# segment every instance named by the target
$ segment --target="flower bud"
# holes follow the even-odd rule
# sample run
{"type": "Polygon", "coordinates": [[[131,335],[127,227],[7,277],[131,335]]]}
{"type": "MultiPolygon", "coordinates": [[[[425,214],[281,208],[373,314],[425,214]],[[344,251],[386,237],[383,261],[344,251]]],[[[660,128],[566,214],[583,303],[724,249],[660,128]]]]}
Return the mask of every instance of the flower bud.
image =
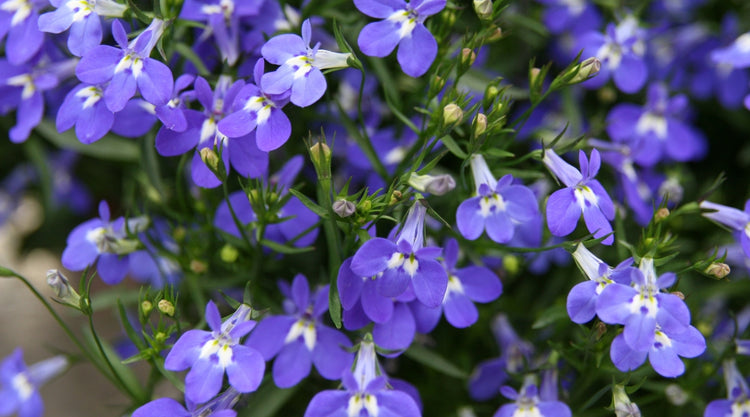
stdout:
{"type": "Polygon", "coordinates": [[[662,221],[667,218],[670,214],[670,211],[665,207],[661,207],[663,208],[658,209],[656,213],[654,215],[654,219],[657,223],[662,221]]]}
{"type": "Polygon", "coordinates": [[[502,258],[503,267],[510,275],[514,275],[518,273],[520,269],[520,262],[518,257],[513,255],[507,255],[502,258]]]}
{"type": "Polygon", "coordinates": [[[485,38],[487,43],[488,42],[493,42],[502,39],[503,35],[504,35],[502,31],[499,27],[494,27],[494,28],[490,34],[485,38]]]}
{"type": "Polygon", "coordinates": [[[429,91],[429,99],[433,98],[439,94],[444,88],[446,82],[444,78],[438,75],[434,75],[434,77],[430,80],[429,91]]]}
{"type": "Polygon", "coordinates": [[[490,20],[492,17],[493,9],[493,5],[491,0],[473,0],[473,6],[475,11],[478,17],[482,20],[490,20]]]}
{"type": "Polygon", "coordinates": [[[630,400],[622,385],[614,385],[612,389],[614,409],[616,417],[641,417],[641,413],[637,405],[630,400]]]}
{"type": "Polygon", "coordinates": [[[443,119],[444,125],[449,126],[460,123],[463,118],[463,111],[459,106],[454,103],[450,103],[443,108],[443,119]]]}
{"type": "Polygon", "coordinates": [[[80,296],[74,288],[70,284],[66,277],[56,269],[51,269],[47,271],[47,282],[53,291],[58,301],[62,303],[76,308],[80,308],[80,296]]]}
{"type": "Polygon", "coordinates": [[[343,218],[350,216],[356,212],[356,207],[353,202],[343,199],[339,199],[332,204],[332,208],[335,213],[339,216],[343,218]]]}
{"type": "Polygon", "coordinates": [[[230,244],[225,244],[222,248],[220,252],[220,256],[221,260],[227,263],[234,263],[237,259],[239,255],[238,251],[235,247],[230,244]]]}
{"type": "Polygon", "coordinates": [[[669,293],[673,295],[674,295],[679,298],[679,299],[684,301],[685,299],[685,294],[680,291],[673,291],[669,293]]]}
{"type": "Polygon", "coordinates": [[[403,194],[398,190],[394,190],[391,195],[390,202],[389,200],[389,205],[393,205],[399,202],[403,194]]]}
{"type": "Polygon", "coordinates": [[[476,54],[472,49],[468,48],[463,48],[461,52],[461,64],[467,67],[469,67],[474,64],[476,58],[476,54]]]}
{"type": "Polygon", "coordinates": [[[714,262],[707,267],[704,271],[707,275],[710,275],[717,278],[717,279],[721,279],[727,276],[731,271],[729,266],[725,263],[718,262],[714,262]]]}
{"type": "Polygon", "coordinates": [[[473,123],[473,127],[474,137],[478,137],[485,133],[487,126],[487,118],[485,114],[481,113],[477,113],[474,119],[473,123]]]}
{"type": "Polygon", "coordinates": [[[372,202],[368,199],[363,201],[358,205],[358,209],[361,213],[366,214],[371,210],[372,206],[372,202]]]}
{"type": "Polygon", "coordinates": [[[595,327],[596,341],[600,340],[607,330],[607,325],[603,322],[600,321],[596,323],[595,327]]]}
{"type": "Polygon", "coordinates": [[[165,299],[163,299],[158,302],[157,307],[160,312],[170,317],[172,317],[173,316],[175,312],[175,308],[173,303],[165,299]]]}
{"type": "Polygon", "coordinates": [[[601,62],[598,58],[594,57],[590,57],[582,62],[570,71],[576,74],[568,81],[568,85],[580,83],[592,78],[598,74],[601,68],[601,62]]]}
{"type": "Polygon", "coordinates": [[[200,158],[213,173],[217,172],[219,167],[219,158],[217,154],[213,149],[207,147],[200,150],[200,158]]]}
{"type": "Polygon", "coordinates": [[[427,175],[419,175],[413,172],[412,172],[408,182],[410,186],[421,192],[424,192],[439,196],[447,193],[454,189],[456,185],[455,181],[452,176],[447,174],[435,176],[427,175]]]}
{"type": "Polygon", "coordinates": [[[310,156],[319,178],[331,178],[331,164],[332,154],[331,150],[327,144],[323,142],[317,142],[310,147],[309,150],[310,156]]]}
{"type": "Polygon", "coordinates": [[[148,300],[145,300],[141,302],[140,307],[141,312],[144,317],[148,317],[148,316],[151,312],[153,310],[153,306],[152,302],[148,300]]]}

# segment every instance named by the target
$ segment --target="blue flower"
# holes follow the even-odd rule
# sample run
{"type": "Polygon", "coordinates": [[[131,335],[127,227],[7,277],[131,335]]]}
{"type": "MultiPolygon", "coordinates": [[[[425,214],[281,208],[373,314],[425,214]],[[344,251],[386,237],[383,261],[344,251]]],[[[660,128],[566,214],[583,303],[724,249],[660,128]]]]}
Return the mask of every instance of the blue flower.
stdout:
{"type": "Polygon", "coordinates": [[[720,399],[712,401],[708,404],[704,412],[704,417],[732,417],[738,415],[743,416],[750,413],[750,390],[745,379],[738,369],[735,360],[733,359],[726,359],[723,363],[723,371],[727,393],[727,399],[720,399]]]}
{"type": "Polygon", "coordinates": [[[354,256],[350,269],[359,276],[375,276],[382,273],[377,279],[377,289],[382,296],[396,297],[405,292],[411,283],[417,299],[428,307],[437,307],[441,304],[447,287],[448,279],[446,272],[436,259],[442,251],[439,247],[425,247],[423,231],[426,207],[417,200],[408,213],[402,230],[395,242],[382,238],[374,238],[364,243],[354,256]]]}
{"type": "Polygon", "coordinates": [[[648,70],[644,58],[646,43],[646,32],[640,28],[637,19],[632,16],[628,16],[616,25],[612,23],[608,24],[604,34],[597,32],[588,32],[581,35],[578,40],[579,45],[576,50],[583,49],[583,57],[597,57],[601,62],[601,68],[598,75],[583,83],[582,85],[589,88],[599,88],[612,77],[617,88],[626,93],[634,93],[641,89],[647,80],[648,70]]]}
{"type": "Polygon", "coordinates": [[[148,219],[142,218],[131,219],[126,223],[125,219],[121,217],[111,221],[109,207],[105,201],[101,201],[99,205],[99,218],[92,219],[85,222],[73,229],[67,239],[67,245],[62,255],[62,264],[68,269],[74,271],[80,271],[96,263],[98,272],[104,282],[111,285],[117,284],[124,278],[128,271],[129,259],[127,255],[134,252],[140,244],[137,240],[128,237],[127,232],[136,233],[144,230],[148,223],[148,219]]]}
{"type": "Polygon", "coordinates": [[[364,54],[377,57],[386,57],[398,45],[397,59],[405,73],[413,77],[418,77],[426,73],[437,55],[438,46],[434,37],[424,25],[426,18],[441,11],[446,5],[446,0],[416,0],[409,2],[402,0],[389,1],[385,0],[354,0],[355,6],[363,13],[374,18],[385,19],[378,22],[371,23],[364,27],[358,36],[358,45],[364,54]]]}
{"type": "Polygon", "coordinates": [[[68,366],[68,360],[63,356],[56,356],[27,367],[23,360],[23,351],[18,347],[13,353],[4,359],[0,365],[0,416],[8,416],[17,412],[19,417],[41,417],[43,413],[43,403],[38,389],[48,381],[64,372],[68,366]]]}
{"type": "Polygon", "coordinates": [[[127,33],[118,19],[113,22],[112,31],[119,48],[100,44],[83,55],[76,69],[76,75],[81,81],[91,84],[102,84],[110,82],[104,91],[104,98],[108,108],[115,113],[122,110],[138,89],[145,100],[156,106],[167,104],[172,92],[173,77],[170,69],[163,63],[149,56],[165,29],[166,22],[155,18],[147,28],[128,44],[127,33]]]}
{"type": "Polygon", "coordinates": [[[636,163],[645,166],[651,166],[663,160],[689,161],[702,157],[706,150],[706,140],[699,132],[683,121],[688,110],[687,96],[679,95],[670,98],[665,86],[658,84],[651,84],[648,89],[646,106],[641,107],[627,103],[617,105],[610,112],[607,118],[607,131],[613,141],[628,144],[631,150],[632,158],[636,163]]]}
{"type": "Polygon", "coordinates": [[[71,54],[80,57],[100,44],[102,39],[102,28],[100,16],[111,17],[122,17],[128,7],[111,0],[49,0],[52,5],[56,10],[40,15],[38,21],[39,30],[50,33],[60,33],[66,30],[70,29],[67,45],[71,54]]]}
{"type": "Polygon", "coordinates": [[[211,331],[197,330],[190,330],[181,335],[170,351],[165,360],[165,370],[180,371],[190,368],[185,381],[185,395],[191,402],[200,403],[208,401],[218,393],[222,385],[224,372],[228,375],[229,384],[241,393],[256,391],[261,382],[265,368],[265,363],[260,353],[253,348],[240,344],[240,339],[252,330],[257,323],[250,319],[251,308],[243,303],[231,317],[222,323],[218,309],[213,302],[209,301],[206,307],[205,316],[211,331]]]}
{"type": "Polygon", "coordinates": [[[344,349],[351,347],[351,343],[345,335],[321,323],[321,317],[328,309],[328,286],[324,286],[311,294],[307,279],[301,274],[296,276],[287,295],[292,299],[287,301],[289,315],[270,316],[261,321],[247,340],[246,345],[258,350],[265,360],[269,361],[274,357],[273,375],[276,385],[282,388],[287,388],[295,385],[308,375],[312,364],[325,379],[339,379],[343,371],[350,368],[353,356],[344,349]]]}
{"type": "Polygon", "coordinates": [[[525,186],[514,184],[512,175],[506,175],[498,181],[493,177],[482,155],[476,154],[471,157],[470,162],[478,196],[466,200],[459,205],[456,216],[457,225],[459,230],[464,237],[470,240],[476,239],[486,230],[488,236],[497,243],[507,243],[513,238],[515,231],[515,226],[530,221],[539,216],[538,203],[532,191],[525,186]]]}
{"type": "Polygon", "coordinates": [[[134,411],[131,417],[234,417],[238,414],[231,408],[239,401],[241,393],[232,387],[230,387],[215,398],[201,406],[197,405],[187,400],[187,410],[182,404],[171,398],[160,398],[143,405],[134,411]]]}
{"type": "MultiPolygon", "coordinates": [[[[604,237],[612,232],[612,228],[609,222],[614,219],[614,206],[611,199],[600,183],[594,179],[599,170],[601,161],[599,153],[596,149],[592,150],[589,161],[583,151],[579,151],[579,162],[581,170],[577,170],[549,149],[545,149],[543,161],[566,187],[553,193],[548,199],[546,209],[547,224],[551,233],[556,236],[565,236],[574,231],[582,214],[588,230],[597,238],[604,237]]],[[[601,242],[606,245],[611,245],[614,241],[614,237],[610,235],[601,242]]]]}
{"type": "Polygon", "coordinates": [[[272,38],[262,47],[261,51],[264,59],[273,64],[280,65],[277,70],[264,74],[260,81],[264,92],[271,94],[282,94],[291,90],[290,101],[298,106],[303,107],[311,105],[321,98],[327,87],[326,81],[321,69],[344,68],[348,66],[347,60],[352,54],[344,53],[338,53],[320,49],[320,42],[311,48],[311,27],[310,20],[306,19],[302,25],[302,37],[292,34],[284,34],[272,38]]]}
{"type": "Polygon", "coordinates": [[[503,405],[493,416],[495,417],[537,416],[542,417],[570,417],[572,414],[569,408],[565,403],[556,400],[545,400],[540,397],[537,387],[528,377],[519,392],[508,386],[503,386],[500,391],[504,396],[515,401],[512,403],[503,405]]]}
{"type": "Polygon", "coordinates": [[[746,203],[743,211],[730,207],[718,204],[708,201],[703,201],[699,204],[701,208],[711,210],[711,211],[701,213],[703,216],[726,226],[735,231],[746,257],[750,257],[750,199],[746,203]]]}
{"type": "Polygon", "coordinates": [[[37,22],[39,17],[38,11],[47,4],[43,0],[5,0],[0,2],[0,43],[5,39],[5,55],[12,64],[19,65],[29,61],[41,48],[44,41],[44,34],[38,28],[37,22]]]}

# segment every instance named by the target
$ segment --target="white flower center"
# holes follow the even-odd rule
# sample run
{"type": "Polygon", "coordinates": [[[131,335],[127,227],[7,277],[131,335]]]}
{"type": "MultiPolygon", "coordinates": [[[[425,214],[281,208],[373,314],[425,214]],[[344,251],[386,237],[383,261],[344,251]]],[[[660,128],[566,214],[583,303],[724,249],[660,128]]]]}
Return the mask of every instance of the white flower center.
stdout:
{"type": "Polygon", "coordinates": [[[98,88],[94,86],[91,86],[80,89],[75,95],[76,97],[84,99],[82,106],[83,110],[94,106],[97,102],[101,100],[102,96],[102,91],[98,88]]]}
{"type": "Polygon", "coordinates": [[[665,117],[651,112],[645,112],[639,119],[636,126],[636,132],[642,135],[652,131],[659,139],[664,140],[667,136],[667,121],[665,117]]]}
{"type": "Polygon", "coordinates": [[[94,5],[88,1],[84,0],[70,0],[65,3],[64,7],[66,7],[74,12],[73,17],[73,22],[78,22],[82,20],[93,12],[94,5]]]}
{"type": "Polygon", "coordinates": [[[303,319],[300,319],[292,325],[285,339],[285,344],[295,341],[302,335],[306,348],[312,352],[316,344],[317,335],[314,323],[303,319]]]}
{"type": "Polygon", "coordinates": [[[260,96],[252,96],[247,102],[243,109],[252,113],[256,113],[256,121],[257,125],[261,125],[265,123],[270,116],[271,110],[274,105],[268,100],[264,97],[260,96]]]}
{"type": "Polygon", "coordinates": [[[12,378],[12,384],[13,388],[17,391],[21,400],[24,401],[30,397],[34,393],[34,388],[25,372],[23,372],[16,375],[12,378]]]}
{"type": "Polygon", "coordinates": [[[350,397],[347,409],[348,417],[360,417],[360,413],[363,408],[366,410],[369,417],[377,417],[379,412],[377,399],[374,395],[366,394],[358,394],[350,397]]]}
{"type": "Polygon", "coordinates": [[[0,5],[0,10],[6,11],[13,14],[11,21],[11,26],[15,26],[20,23],[26,20],[27,17],[31,14],[32,8],[31,4],[26,0],[8,0],[0,5]]]}
{"type": "Polygon", "coordinates": [[[574,194],[577,201],[582,210],[586,210],[587,207],[596,206],[598,207],[598,196],[586,185],[576,187],[574,194]]]}
{"type": "Polygon", "coordinates": [[[416,16],[405,9],[394,12],[386,19],[395,23],[398,28],[399,37],[402,39],[411,35],[416,25],[416,16]]]}
{"type": "Polygon", "coordinates": [[[492,214],[506,210],[506,204],[504,200],[501,195],[493,193],[491,196],[487,196],[483,197],[480,201],[480,210],[481,216],[485,218],[492,214]]]}

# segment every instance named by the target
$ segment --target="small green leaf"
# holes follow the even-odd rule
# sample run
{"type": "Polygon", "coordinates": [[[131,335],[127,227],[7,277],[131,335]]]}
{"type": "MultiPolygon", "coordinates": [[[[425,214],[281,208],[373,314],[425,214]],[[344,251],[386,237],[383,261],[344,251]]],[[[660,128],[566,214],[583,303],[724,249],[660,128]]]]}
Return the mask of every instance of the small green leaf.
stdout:
{"type": "Polygon", "coordinates": [[[328,217],[328,211],[313,201],[308,197],[304,194],[294,189],[289,189],[289,192],[296,197],[308,208],[316,214],[321,218],[326,220],[328,217]]]}
{"type": "Polygon", "coordinates": [[[263,245],[273,250],[283,254],[296,254],[308,252],[315,250],[313,246],[299,248],[283,245],[276,242],[265,239],[263,239],[259,242],[263,245]]]}
{"type": "Polygon", "coordinates": [[[468,156],[454,140],[449,136],[445,136],[440,139],[447,149],[457,157],[465,160],[468,156]]]}
{"type": "Polygon", "coordinates": [[[291,399],[300,385],[286,389],[282,389],[275,386],[269,379],[254,393],[250,397],[246,406],[237,414],[242,417],[272,417],[278,415],[279,409],[291,399]]]}
{"type": "Polygon", "coordinates": [[[482,152],[487,156],[491,157],[504,158],[511,158],[515,157],[515,154],[505,150],[497,148],[490,148],[485,151],[482,152]]]}
{"type": "Polygon", "coordinates": [[[79,153],[105,160],[129,162],[137,162],[140,158],[140,153],[137,143],[133,141],[109,135],[94,143],[90,144],[83,144],[77,138],[73,130],[69,130],[65,132],[59,133],[53,123],[47,120],[43,120],[35,129],[38,133],[59,147],[73,150],[79,153]]]}
{"type": "Polygon", "coordinates": [[[12,278],[16,278],[18,276],[15,272],[8,268],[1,266],[0,267],[0,277],[12,278]]]}
{"type": "Polygon", "coordinates": [[[560,304],[556,304],[548,308],[541,313],[539,318],[532,324],[532,329],[539,329],[550,325],[557,321],[562,320],[567,320],[568,317],[566,307],[560,304]]]}
{"type": "Polygon", "coordinates": [[[406,356],[412,359],[436,370],[446,375],[461,379],[468,379],[468,374],[440,355],[421,346],[413,344],[405,353],[406,356]]]}
{"type": "Polygon", "coordinates": [[[106,358],[102,357],[94,335],[90,328],[84,328],[84,341],[88,346],[89,352],[95,352],[94,359],[101,363],[101,368],[107,368],[107,361],[111,365],[119,380],[124,384],[127,391],[134,394],[137,398],[142,399],[146,396],[142,386],[133,372],[130,368],[123,364],[121,359],[108,343],[100,339],[101,346],[106,358]]]}

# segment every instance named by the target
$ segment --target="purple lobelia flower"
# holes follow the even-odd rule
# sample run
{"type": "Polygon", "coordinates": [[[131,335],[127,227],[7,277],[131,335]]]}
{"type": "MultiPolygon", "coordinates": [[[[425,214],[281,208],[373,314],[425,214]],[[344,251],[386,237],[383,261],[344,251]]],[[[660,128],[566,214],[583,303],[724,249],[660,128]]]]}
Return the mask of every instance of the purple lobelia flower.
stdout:
{"type": "Polygon", "coordinates": [[[675,273],[666,273],[657,278],[652,259],[643,257],[638,268],[629,268],[633,286],[615,283],[606,286],[599,296],[596,302],[596,313],[603,322],[611,324],[623,324],[625,328],[623,334],[624,341],[632,350],[640,352],[648,351],[654,343],[657,327],[670,337],[678,335],[687,330],[690,322],[690,312],[683,300],[673,294],[659,291],[672,285],[676,279],[675,273]]]}
{"type": "Polygon", "coordinates": [[[727,388],[727,399],[718,399],[710,402],[705,409],[703,417],[730,417],[747,415],[750,411],[750,390],[745,379],[738,369],[734,359],[725,359],[722,365],[726,388],[727,388]]]}
{"type": "Polygon", "coordinates": [[[646,106],[642,107],[626,103],[615,106],[610,112],[607,118],[607,132],[615,142],[627,143],[630,147],[633,160],[640,165],[651,166],[663,159],[669,159],[679,161],[687,161],[699,158],[706,152],[706,140],[700,133],[682,120],[688,111],[687,96],[680,95],[670,98],[666,87],[659,84],[651,84],[648,89],[647,102],[646,106]]]}
{"type": "Polygon", "coordinates": [[[714,49],[711,54],[711,60],[715,62],[730,65],[734,68],[745,68],[750,67],[750,31],[737,37],[732,44],[726,47],[714,49]]]}
{"type": "Polygon", "coordinates": [[[617,267],[612,268],[588,250],[583,244],[579,243],[572,255],[577,265],[590,280],[578,284],[572,288],[567,298],[567,310],[572,322],[583,324],[593,319],[596,314],[596,301],[603,290],[610,284],[617,282],[621,284],[630,284],[630,276],[624,272],[632,263],[632,258],[622,261],[617,267]]]}
{"type": "Polygon", "coordinates": [[[223,324],[218,309],[213,302],[209,301],[206,307],[205,317],[211,331],[193,329],[182,334],[170,351],[165,360],[165,370],[180,371],[190,368],[185,381],[185,394],[188,400],[197,403],[203,403],[217,395],[222,385],[224,373],[228,376],[229,384],[240,393],[248,393],[256,390],[260,385],[265,368],[265,363],[260,353],[252,348],[241,344],[240,339],[252,330],[257,325],[255,321],[250,320],[251,307],[243,303],[223,324]]]}
{"type": "Polygon", "coordinates": [[[129,219],[127,223],[123,217],[110,221],[110,210],[106,201],[101,201],[99,205],[99,218],[89,220],[74,228],[67,239],[67,245],[62,255],[62,264],[68,269],[74,271],[80,271],[96,263],[98,272],[104,282],[111,285],[119,283],[125,276],[128,271],[129,260],[127,255],[134,252],[140,244],[137,240],[128,237],[128,232],[135,233],[145,230],[148,224],[148,220],[144,218],[129,219]]]}
{"type": "Polygon", "coordinates": [[[591,30],[595,30],[600,26],[602,18],[595,5],[585,0],[537,0],[546,6],[542,18],[545,25],[550,32],[554,34],[559,34],[566,31],[580,32],[591,30]]]}
{"type": "Polygon", "coordinates": [[[578,40],[578,50],[583,49],[583,57],[597,57],[601,62],[601,68],[598,75],[582,84],[590,88],[599,88],[612,77],[617,88],[626,93],[634,93],[642,88],[648,78],[648,69],[644,60],[646,44],[645,40],[646,36],[645,31],[639,27],[639,23],[635,17],[629,16],[616,25],[612,23],[608,24],[604,34],[597,32],[588,32],[581,35],[578,40]]]}
{"type": "Polygon", "coordinates": [[[15,413],[20,417],[42,417],[44,409],[42,399],[38,391],[40,387],[66,370],[69,364],[68,360],[62,355],[50,358],[27,367],[23,360],[23,351],[18,347],[13,353],[4,359],[0,365],[0,416],[9,416],[15,413]]]}
{"type": "Polygon", "coordinates": [[[383,20],[369,24],[363,28],[358,37],[358,45],[364,54],[377,57],[386,57],[398,45],[397,59],[405,73],[413,77],[418,77],[426,73],[437,55],[437,41],[424,25],[425,18],[442,11],[446,4],[446,0],[416,0],[409,2],[402,0],[355,0],[355,6],[363,13],[369,16],[383,20]]]}
{"type": "MultiPolygon", "coordinates": [[[[551,233],[556,236],[565,236],[574,231],[582,214],[588,230],[598,239],[612,233],[612,228],[609,221],[614,219],[614,206],[609,196],[600,183],[594,178],[598,173],[601,162],[599,152],[593,148],[589,161],[582,149],[579,153],[580,172],[561,158],[550,149],[545,149],[543,160],[545,164],[566,187],[551,194],[548,199],[546,209],[547,224],[551,233]]],[[[610,235],[601,242],[606,245],[611,245],[614,241],[614,237],[610,235]]]]}
{"type": "Polygon", "coordinates": [[[205,148],[213,149],[215,147],[221,151],[225,171],[228,175],[230,165],[244,177],[256,178],[266,173],[268,165],[268,154],[259,150],[256,144],[254,132],[230,139],[220,133],[217,127],[219,122],[231,111],[230,105],[245,84],[241,79],[233,83],[229,76],[220,76],[213,91],[207,81],[200,76],[194,82],[195,96],[204,108],[203,111],[175,107],[174,112],[182,112],[186,121],[186,128],[181,131],[172,130],[164,125],[157,134],[155,144],[160,156],[177,156],[196,148],[191,164],[191,178],[196,185],[207,188],[217,187],[221,182],[201,158],[200,151],[205,148]]]}
{"type": "Polygon", "coordinates": [[[321,69],[344,68],[348,66],[347,59],[352,55],[348,53],[338,53],[320,49],[320,42],[310,48],[311,28],[310,19],[303,21],[301,30],[302,37],[292,34],[284,34],[273,37],[264,44],[261,50],[263,56],[268,62],[280,66],[277,70],[264,74],[260,82],[265,93],[272,94],[283,94],[291,90],[290,101],[298,106],[306,107],[318,101],[324,93],[327,87],[326,81],[321,69]]]}
{"type": "MultiPolygon", "coordinates": [[[[289,138],[291,134],[291,123],[282,109],[289,101],[290,91],[282,94],[273,94],[266,92],[261,82],[260,87],[253,84],[246,84],[237,94],[232,104],[233,111],[220,121],[217,126],[220,133],[230,138],[243,137],[255,130],[257,147],[264,152],[272,151],[282,146],[289,138]]],[[[261,80],[265,63],[261,57],[256,64],[254,71],[254,77],[256,84],[261,80]]]]}
{"type": "Polygon", "coordinates": [[[457,226],[462,235],[469,240],[477,239],[485,230],[490,238],[497,243],[508,243],[513,237],[516,225],[530,221],[539,216],[538,204],[533,192],[525,186],[513,184],[514,178],[509,174],[496,181],[483,157],[479,153],[471,156],[470,162],[478,196],[466,200],[459,205],[456,216],[457,226]]]}
{"type": "Polygon", "coordinates": [[[328,390],[320,392],[313,397],[304,415],[306,417],[320,417],[343,416],[371,417],[386,416],[415,417],[422,416],[419,407],[413,397],[405,392],[389,387],[390,382],[382,372],[377,360],[374,343],[366,337],[360,344],[355,366],[353,371],[346,370],[341,377],[344,390],[328,390]]]}
{"type": "Polygon", "coordinates": [[[134,411],[131,417],[162,417],[166,416],[173,417],[234,417],[238,414],[232,409],[239,400],[242,394],[231,386],[228,389],[210,401],[200,406],[187,400],[187,410],[182,404],[171,398],[160,398],[143,405],[134,411]]]}
{"type": "MultiPolygon", "coordinates": [[[[476,322],[479,315],[474,302],[486,303],[496,300],[502,293],[502,284],[498,277],[488,268],[481,266],[470,266],[460,269],[456,269],[459,252],[458,242],[454,239],[448,239],[445,244],[444,260],[443,264],[449,276],[446,292],[442,304],[438,309],[437,317],[439,320],[439,310],[443,312],[447,321],[456,328],[464,328],[470,326],[476,322]]],[[[426,331],[420,327],[420,332],[427,333],[434,325],[426,331]]]]}
{"type": "Polygon", "coordinates": [[[520,392],[508,386],[503,386],[500,390],[503,396],[514,401],[513,403],[503,405],[494,415],[494,417],[508,417],[527,416],[550,417],[570,417],[572,414],[568,406],[564,403],[556,400],[549,400],[540,398],[539,392],[533,376],[526,376],[520,392]]]}
{"type": "Polygon", "coordinates": [[[701,333],[694,326],[689,326],[684,330],[675,334],[668,334],[657,325],[653,332],[652,340],[647,349],[641,350],[634,349],[627,343],[625,333],[616,336],[612,343],[610,353],[610,358],[618,369],[624,372],[636,369],[644,362],[647,356],[652,367],[659,374],[665,377],[676,377],[683,374],[685,369],[680,357],[694,358],[700,355],[705,351],[706,343],[701,333]]]}
{"type": "Polygon", "coordinates": [[[44,35],[38,28],[38,11],[46,5],[46,1],[38,0],[2,0],[0,4],[0,42],[6,39],[4,52],[9,62],[15,65],[20,65],[30,60],[42,47],[44,40],[44,35]]]}
{"type": "Polygon", "coordinates": [[[156,115],[167,129],[179,132],[186,130],[187,126],[187,120],[184,112],[186,108],[184,100],[187,96],[194,97],[194,91],[182,92],[194,82],[195,76],[191,74],[182,74],[176,79],[170,100],[165,105],[155,106],[154,110],[156,115]]]}
{"type": "Polygon", "coordinates": [[[734,231],[738,236],[738,240],[741,245],[746,257],[750,257],[750,199],[746,203],[743,211],[730,207],[706,201],[700,203],[700,208],[711,210],[711,211],[701,213],[703,216],[728,227],[734,231]]]}
{"type": "Polygon", "coordinates": [[[100,44],[83,55],[76,69],[76,75],[82,81],[89,84],[102,84],[110,82],[103,92],[106,106],[113,112],[121,111],[138,90],[144,99],[155,106],[165,105],[171,97],[173,81],[171,70],[163,63],[149,56],[162,34],[167,23],[159,19],[154,19],[148,27],[129,43],[125,29],[117,19],[113,22],[112,31],[119,48],[100,44]]]}
{"type": "Polygon", "coordinates": [[[180,15],[181,19],[207,22],[206,29],[202,38],[212,35],[219,50],[222,59],[232,66],[236,63],[240,55],[240,46],[241,24],[244,18],[258,15],[264,2],[260,0],[241,1],[227,0],[186,0],[181,9],[180,15]]]}
{"type": "Polygon", "coordinates": [[[65,131],[75,126],[76,137],[84,144],[90,144],[96,142],[109,132],[113,125],[115,119],[114,114],[106,105],[103,99],[104,93],[102,87],[94,85],[89,85],[82,83],[69,92],[58,110],[56,121],[56,127],[59,133],[65,131]]]}
{"type": "Polygon", "coordinates": [[[13,143],[24,142],[28,137],[32,129],[40,123],[44,112],[44,97],[43,92],[53,89],[63,80],[71,75],[76,64],[75,59],[70,59],[58,61],[43,53],[41,53],[25,63],[15,64],[5,59],[0,59],[0,114],[4,114],[14,108],[16,109],[17,124],[9,130],[8,135],[13,143]]]}
{"type": "Polygon", "coordinates": [[[327,285],[311,293],[307,280],[303,275],[297,274],[287,294],[288,298],[285,303],[288,315],[270,316],[262,320],[247,340],[246,345],[258,350],[266,361],[276,357],[273,368],[273,375],[276,385],[282,388],[287,388],[295,385],[308,375],[313,363],[321,375],[327,379],[339,379],[343,371],[350,368],[354,356],[345,350],[351,346],[351,342],[344,334],[321,323],[321,317],[328,309],[328,293],[329,289],[327,285]]]}
{"type": "Polygon", "coordinates": [[[381,296],[396,297],[405,292],[411,282],[417,299],[428,307],[436,307],[441,304],[447,287],[448,278],[444,268],[435,260],[443,250],[437,247],[424,247],[424,222],[427,209],[418,199],[408,212],[404,225],[395,242],[382,238],[374,238],[364,243],[353,257],[351,269],[356,275],[372,277],[382,273],[377,279],[377,289],[381,296]]]}
{"type": "Polygon", "coordinates": [[[38,21],[39,31],[51,33],[60,33],[70,29],[67,44],[70,53],[79,57],[101,44],[102,37],[102,28],[100,16],[105,17],[122,17],[128,7],[113,0],[50,0],[51,5],[57,9],[40,15],[38,21]]]}

